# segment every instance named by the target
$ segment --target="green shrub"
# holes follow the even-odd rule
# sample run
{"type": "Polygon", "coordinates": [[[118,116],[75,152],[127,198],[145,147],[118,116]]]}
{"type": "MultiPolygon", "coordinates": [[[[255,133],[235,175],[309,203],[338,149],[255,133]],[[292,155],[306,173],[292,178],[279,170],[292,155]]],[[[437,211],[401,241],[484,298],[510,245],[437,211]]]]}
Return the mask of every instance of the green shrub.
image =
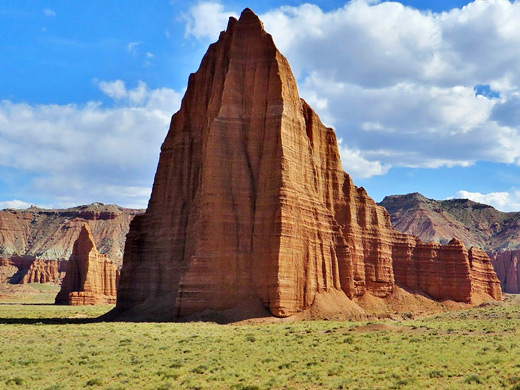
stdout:
{"type": "Polygon", "coordinates": [[[23,378],[19,377],[15,377],[6,381],[7,386],[8,385],[13,384],[18,385],[22,385],[24,382],[23,378]]]}
{"type": "Polygon", "coordinates": [[[98,378],[94,378],[87,381],[86,386],[98,386],[102,385],[102,380],[98,378]]]}
{"type": "Polygon", "coordinates": [[[474,374],[471,375],[465,378],[464,383],[469,384],[474,383],[478,384],[482,384],[482,380],[478,375],[474,374]]]}
{"type": "Polygon", "coordinates": [[[208,367],[204,365],[200,365],[191,370],[191,372],[198,374],[204,374],[208,369],[208,367]]]}
{"type": "Polygon", "coordinates": [[[444,372],[440,370],[434,370],[430,372],[429,375],[430,378],[440,378],[444,376],[444,372]]]}

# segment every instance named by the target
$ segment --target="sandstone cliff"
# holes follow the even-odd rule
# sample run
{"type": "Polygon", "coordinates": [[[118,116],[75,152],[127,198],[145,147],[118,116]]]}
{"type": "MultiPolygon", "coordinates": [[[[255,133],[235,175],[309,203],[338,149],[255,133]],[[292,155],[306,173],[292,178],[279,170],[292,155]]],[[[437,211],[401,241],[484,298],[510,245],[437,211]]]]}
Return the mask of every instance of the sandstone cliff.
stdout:
{"type": "Polygon", "coordinates": [[[520,271],[517,261],[520,247],[520,212],[500,212],[491,206],[474,202],[466,199],[455,199],[439,201],[427,198],[417,193],[412,194],[387,196],[380,204],[389,211],[393,227],[402,232],[415,235],[421,239],[443,243],[447,242],[453,237],[457,237],[464,242],[466,246],[477,246],[486,251],[492,259],[493,266],[502,285],[503,291],[511,293],[520,293],[518,278],[520,271]]]}
{"type": "Polygon", "coordinates": [[[501,298],[498,280],[486,255],[478,250],[467,251],[459,240],[447,246],[423,242],[392,229],[388,213],[368,196],[363,188],[357,188],[342,168],[334,130],[324,126],[309,105],[299,98],[296,83],[287,61],[278,51],[256,15],[246,8],[238,21],[231,17],[227,29],[208,50],[198,71],[191,75],[181,109],[172,118],[170,129],[163,145],[148,210],[133,220],[127,239],[117,305],[111,315],[143,319],[171,319],[209,310],[220,311],[258,300],[275,316],[284,317],[309,310],[359,310],[375,299],[384,304],[402,289],[431,297],[468,303],[501,298]]]}
{"type": "Polygon", "coordinates": [[[62,284],[61,289],[55,300],[56,304],[82,305],[109,304],[115,303],[117,286],[119,275],[119,271],[114,263],[105,255],[99,254],[97,250],[89,227],[85,224],[82,228],[78,237],[74,244],[72,254],[67,264],[66,274],[62,284]]]}

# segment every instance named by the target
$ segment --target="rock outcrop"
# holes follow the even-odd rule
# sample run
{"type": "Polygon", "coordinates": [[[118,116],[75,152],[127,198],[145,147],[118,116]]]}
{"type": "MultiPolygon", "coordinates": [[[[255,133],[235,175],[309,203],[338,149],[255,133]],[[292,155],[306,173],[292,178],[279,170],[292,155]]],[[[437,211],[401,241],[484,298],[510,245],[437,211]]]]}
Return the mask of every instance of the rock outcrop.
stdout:
{"type": "Polygon", "coordinates": [[[106,304],[113,304],[116,300],[116,294],[119,277],[119,271],[114,263],[105,255],[98,253],[89,227],[85,224],[82,228],[78,238],[74,244],[72,254],[67,264],[67,271],[60,290],[55,300],[55,304],[83,305],[106,304]]]}
{"type": "Polygon", "coordinates": [[[394,228],[404,233],[412,234],[423,240],[445,243],[453,237],[458,237],[467,246],[477,246],[486,251],[492,259],[492,263],[502,286],[503,291],[510,293],[520,293],[520,286],[518,282],[520,273],[517,260],[520,252],[520,213],[516,212],[505,213],[497,210],[491,206],[479,203],[466,199],[454,199],[439,201],[427,198],[417,193],[412,194],[387,196],[379,205],[385,207],[391,215],[391,221],[394,228]]]}
{"type": "Polygon", "coordinates": [[[0,257],[11,259],[16,263],[18,258],[24,258],[48,260],[67,260],[71,255],[74,242],[84,224],[88,224],[96,241],[99,245],[99,252],[106,254],[120,266],[121,265],[125,239],[128,231],[130,222],[134,216],[142,212],[142,210],[128,209],[113,205],[105,205],[98,203],[67,209],[41,209],[34,207],[24,210],[5,209],[0,211],[0,257]]]}
{"type": "Polygon", "coordinates": [[[169,320],[210,310],[221,311],[258,300],[276,317],[286,317],[322,306],[327,311],[363,306],[373,298],[383,302],[401,289],[436,298],[470,303],[501,298],[499,282],[486,255],[478,250],[467,251],[458,240],[447,246],[420,242],[416,238],[393,230],[386,210],[376,205],[363,188],[357,188],[342,168],[334,130],[324,126],[309,105],[299,97],[295,80],[287,61],[278,51],[256,15],[246,8],[238,21],[231,17],[226,31],[222,32],[217,43],[210,46],[197,72],[191,75],[181,109],[172,118],[169,132],[162,146],[160,159],[147,212],[133,219],[127,239],[117,305],[110,315],[138,319],[169,320]]]}

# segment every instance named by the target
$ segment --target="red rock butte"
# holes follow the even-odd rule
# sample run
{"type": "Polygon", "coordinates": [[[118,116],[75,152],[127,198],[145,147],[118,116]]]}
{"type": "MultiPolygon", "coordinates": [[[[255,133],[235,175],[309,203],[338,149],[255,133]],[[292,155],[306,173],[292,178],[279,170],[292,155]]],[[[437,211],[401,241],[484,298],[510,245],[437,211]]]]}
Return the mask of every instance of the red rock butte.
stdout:
{"type": "Polygon", "coordinates": [[[133,220],[127,238],[116,308],[110,315],[116,318],[166,320],[212,311],[218,312],[237,307],[246,310],[257,301],[277,317],[286,317],[310,311],[325,316],[332,312],[359,313],[376,301],[378,305],[396,303],[403,296],[421,297],[422,301],[445,300],[472,303],[501,298],[500,285],[487,254],[475,249],[467,251],[460,241],[454,240],[445,246],[424,242],[392,229],[387,211],[376,205],[363,188],[357,188],[341,166],[335,131],[324,126],[309,105],[299,97],[296,82],[286,58],[280,53],[259,19],[251,10],[245,9],[238,20],[230,18],[227,29],[208,50],[197,72],[191,75],[180,110],[173,116],[168,134],[164,142],[147,211],[133,220]]]}
{"type": "Polygon", "coordinates": [[[72,254],[67,264],[67,270],[60,291],[56,297],[55,304],[77,305],[114,304],[116,300],[117,285],[119,277],[119,271],[114,263],[105,255],[98,253],[89,227],[86,223],[82,228],[78,237],[74,244],[72,254]]]}

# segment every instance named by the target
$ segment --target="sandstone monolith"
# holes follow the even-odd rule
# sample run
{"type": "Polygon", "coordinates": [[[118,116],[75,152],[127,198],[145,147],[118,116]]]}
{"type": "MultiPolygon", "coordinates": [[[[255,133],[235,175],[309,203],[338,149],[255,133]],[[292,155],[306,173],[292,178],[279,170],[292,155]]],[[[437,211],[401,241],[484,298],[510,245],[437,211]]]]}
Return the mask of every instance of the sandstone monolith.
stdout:
{"type": "Polygon", "coordinates": [[[245,302],[260,302],[273,316],[286,317],[322,306],[328,311],[357,310],[373,297],[383,302],[401,289],[439,299],[467,302],[500,299],[500,286],[489,260],[478,254],[472,256],[458,240],[445,247],[431,243],[422,243],[414,237],[393,231],[387,211],[376,205],[363,188],[356,187],[341,165],[336,137],[333,129],[325,127],[309,105],[299,97],[296,82],[286,59],[275,47],[272,37],[264,31],[262,23],[251,10],[245,9],[239,20],[230,17],[227,29],[208,50],[198,71],[190,76],[187,90],[180,109],[172,118],[168,134],[164,142],[147,211],[133,220],[127,238],[117,304],[110,316],[137,319],[168,320],[210,311],[220,311],[243,306],[245,302]]]}
{"type": "Polygon", "coordinates": [[[60,291],[56,297],[55,304],[83,305],[106,304],[113,304],[116,300],[117,285],[119,277],[119,271],[114,263],[105,255],[99,254],[97,250],[89,227],[85,224],[82,228],[78,237],[74,244],[72,254],[67,264],[67,270],[60,291]]]}

